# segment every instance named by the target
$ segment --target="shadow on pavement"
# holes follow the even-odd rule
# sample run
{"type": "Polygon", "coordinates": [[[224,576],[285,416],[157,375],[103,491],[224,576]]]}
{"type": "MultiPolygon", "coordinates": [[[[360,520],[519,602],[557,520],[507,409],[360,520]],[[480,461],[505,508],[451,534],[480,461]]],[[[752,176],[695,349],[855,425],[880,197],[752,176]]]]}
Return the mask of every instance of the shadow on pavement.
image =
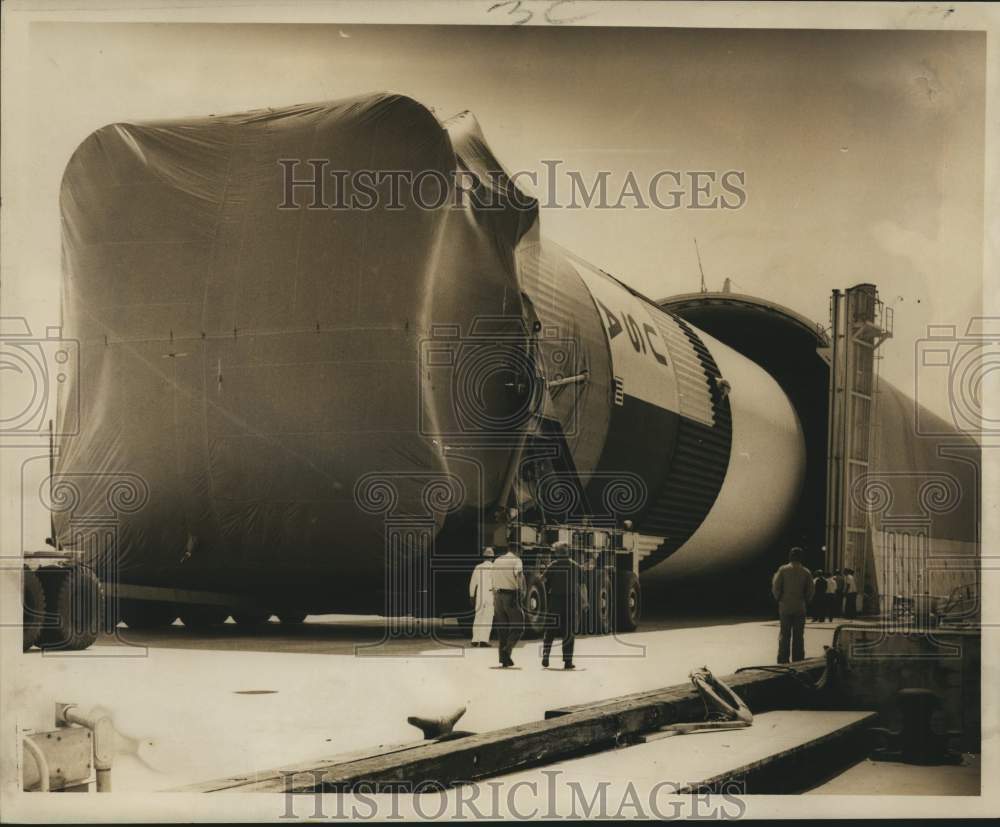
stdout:
{"type": "MultiPolygon", "coordinates": [[[[387,634],[387,619],[375,616],[368,617],[324,615],[312,617],[301,625],[284,625],[274,622],[250,629],[230,623],[202,630],[189,629],[178,623],[164,628],[148,630],[133,630],[121,624],[113,634],[103,635],[98,645],[127,645],[179,649],[262,652],[278,652],[352,655],[357,654],[406,655],[437,648],[444,649],[467,645],[469,636],[453,621],[430,620],[429,626],[405,618],[391,620],[392,634],[387,634]]],[[[659,611],[643,619],[638,633],[728,625],[746,622],[773,620],[772,616],[762,612],[750,617],[745,613],[679,613],[659,611]]]]}

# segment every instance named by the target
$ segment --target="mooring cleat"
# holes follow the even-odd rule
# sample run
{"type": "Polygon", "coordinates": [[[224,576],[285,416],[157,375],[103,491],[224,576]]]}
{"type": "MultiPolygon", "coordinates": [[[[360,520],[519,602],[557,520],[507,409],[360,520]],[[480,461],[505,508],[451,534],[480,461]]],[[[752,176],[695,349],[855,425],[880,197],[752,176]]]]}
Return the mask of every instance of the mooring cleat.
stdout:
{"type": "Polygon", "coordinates": [[[462,717],[468,706],[464,705],[452,715],[432,719],[415,716],[411,716],[406,719],[408,723],[420,729],[423,733],[426,740],[434,740],[451,734],[457,721],[462,717]]]}

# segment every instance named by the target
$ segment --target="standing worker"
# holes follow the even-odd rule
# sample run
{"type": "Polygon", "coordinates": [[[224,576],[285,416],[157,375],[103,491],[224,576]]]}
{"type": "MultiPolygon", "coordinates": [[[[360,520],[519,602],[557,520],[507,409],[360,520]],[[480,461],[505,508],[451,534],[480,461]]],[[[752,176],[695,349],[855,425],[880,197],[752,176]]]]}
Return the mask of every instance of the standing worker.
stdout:
{"type": "Polygon", "coordinates": [[[577,617],[580,607],[580,587],[583,570],[581,566],[569,556],[569,544],[560,540],[552,546],[555,559],[546,567],[544,574],[547,594],[548,622],[554,619],[555,623],[547,622],[543,638],[542,665],[546,669],[548,665],[553,642],[556,636],[560,636],[564,669],[570,670],[574,669],[573,658],[577,617]]]}
{"type": "Polygon", "coordinates": [[[831,571],[826,578],[827,587],[826,594],[826,618],[829,622],[833,622],[836,616],[839,601],[837,575],[835,571],[831,571]]]}
{"type": "Polygon", "coordinates": [[[495,554],[493,547],[486,547],[483,552],[483,560],[475,567],[470,581],[469,590],[470,600],[475,611],[472,634],[472,647],[488,647],[494,619],[494,602],[492,568],[495,554]]]}
{"type": "Polygon", "coordinates": [[[814,596],[812,602],[812,616],[813,622],[821,622],[824,620],[826,611],[826,595],[827,585],[824,571],[819,568],[813,581],[814,585],[814,596]]]}
{"type": "Polygon", "coordinates": [[[845,609],[844,614],[846,619],[855,619],[857,611],[857,586],[853,568],[847,568],[845,571],[845,609]]]}
{"type": "Polygon", "coordinates": [[[494,594],[495,620],[498,624],[499,652],[499,663],[504,668],[513,666],[512,651],[523,633],[524,615],[521,607],[525,588],[523,566],[519,556],[520,548],[516,543],[509,543],[506,552],[494,561],[492,570],[494,594]]]}
{"type": "Polygon", "coordinates": [[[846,574],[846,570],[840,569],[834,572],[834,577],[837,585],[836,590],[836,598],[834,602],[834,610],[836,618],[844,616],[844,603],[846,574]]]}
{"type": "Polygon", "coordinates": [[[814,586],[811,574],[801,563],[802,549],[794,546],[789,553],[789,562],[779,567],[772,579],[772,594],[778,603],[780,626],[777,663],[786,665],[789,661],[790,648],[792,662],[804,660],[804,630],[808,605],[814,595],[814,586]]]}
{"type": "Polygon", "coordinates": [[[581,576],[578,595],[579,601],[576,608],[577,612],[574,619],[575,627],[574,632],[589,633],[593,631],[591,626],[592,620],[590,597],[590,587],[587,582],[592,580],[592,574],[596,567],[595,562],[587,557],[582,550],[576,549],[573,553],[573,562],[577,565],[581,576]]]}

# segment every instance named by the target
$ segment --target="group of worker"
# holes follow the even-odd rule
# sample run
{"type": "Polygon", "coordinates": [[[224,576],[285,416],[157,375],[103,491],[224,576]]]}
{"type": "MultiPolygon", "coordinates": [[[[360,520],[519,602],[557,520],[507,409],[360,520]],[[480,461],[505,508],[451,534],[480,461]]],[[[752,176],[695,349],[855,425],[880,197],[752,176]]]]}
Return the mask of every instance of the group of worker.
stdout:
{"type": "Polygon", "coordinates": [[[857,607],[857,587],[853,569],[846,568],[825,573],[821,568],[813,573],[814,593],[811,603],[811,614],[813,622],[833,621],[837,617],[852,619],[856,617],[857,607]]]}
{"type": "MultiPolygon", "coordinates": [[[[497,557],[492,547],[484,548],[482,561],[474,568],[469,587],[469,597],[475,612],[472,629],[472,647],[489,649],[491,634],[496,626],[499,662],[502,668],[514,667],[512,652],[523,633],[525,620],[523,605],[526,594],[525,580],[519,546],[510,543],[505,553],[497,557]]],[[[570,557],[569,543],[557,542],[552,546],[553,558],[541,573],[546,591],[546,617],[541,664],[547,669],[554,640],[560,637],[564,669],[572,670],[576,627],[582,600],[583,567],[570,557]]]]}
{"type": "Polygon", "coordinates": [[[779,617],[779,643],[777,661],[779,665],[804,660],[804,631],[808,612],[811,606],[813,620],[818,622],[827,619],[832,621],[837,614],[849,619],[856,617],[857,605],[857,587],[853,569],[848,568],[829,573],[819,570],[814,574],[801,563],[802,549],[796,546],[790,550],[788,562],[777,569],[772,580],[772,595],[778,603],[779,617]]]}
{"type": "MultiPolygon", "coordinates": [[[[804,630],[810,607],[814,621],[832,620],[837,614],[849,619],[856,616],[857,588],[853,570],[849,568],[829,573],[819,570],[814,574],[802,564],[802,548],[790,549],[788,562],[777,569],[772,579],[772,593],[779,609],[779,635],[778,664],[804,660],[804,630]]],[[[519,547],[513,543],[497,558],[492,547],[484,548],[482,561],[474,568],[468,592],[475,612],[472,629],[472,647],[488,647],[495,626],[499,644],[498,655],[501,668],[514,667],[512,653],[524,630],[525,617],[523,607],[526,591],[524,572],[519,547]]],[[[568,543],[558,541],[552,548],[553,558],[541,573],[546,592],[546,619],[542,650],[542,666],[547,669],[554,640],[560,637],[564,669],[574,669],[573,658],[576,628],[582,604],[584,568],[571,557],[568,543]]]]}

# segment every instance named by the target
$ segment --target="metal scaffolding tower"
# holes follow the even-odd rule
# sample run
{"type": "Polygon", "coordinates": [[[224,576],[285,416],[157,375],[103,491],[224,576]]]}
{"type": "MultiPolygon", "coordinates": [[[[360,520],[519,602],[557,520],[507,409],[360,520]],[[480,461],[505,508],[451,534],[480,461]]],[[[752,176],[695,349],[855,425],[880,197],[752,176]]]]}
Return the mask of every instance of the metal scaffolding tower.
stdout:
{"type": "MultiPolygon", "coordinates": [[[[863,595],[871,594],[871,589],[865,589],[866,577],[875,575],[869,569],[871,535],[868,512],[852,501],[852,488],[869,473],[877,443],[874,433],[878,392],[877,348],[892,335],[892,311],[879,300],[875,284],[858,284],[844,291],[834,290],[831,299],[831,328],[825,566],[828,571],[850,567],[854,570],[859,593],[863,595]]],[[[875,607],[865,605],[864,610],[869,611],[875,607]]]]}

